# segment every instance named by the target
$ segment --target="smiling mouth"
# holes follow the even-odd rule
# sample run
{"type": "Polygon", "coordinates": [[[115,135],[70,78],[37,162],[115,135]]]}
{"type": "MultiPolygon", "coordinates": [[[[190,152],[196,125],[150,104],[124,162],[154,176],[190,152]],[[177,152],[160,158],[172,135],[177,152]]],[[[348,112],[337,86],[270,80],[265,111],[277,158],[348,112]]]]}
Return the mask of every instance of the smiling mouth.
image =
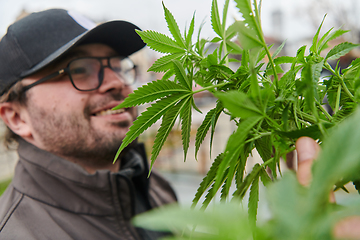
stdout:
{"type": "Polygon", "coordinates": [[[98,116],[104,116],[108,115],[119,114],[125,112],[125,109],[121,109],[115,110],[107,109],[109,110],[104,110],[99,112],[93,115],[98,116]]]}

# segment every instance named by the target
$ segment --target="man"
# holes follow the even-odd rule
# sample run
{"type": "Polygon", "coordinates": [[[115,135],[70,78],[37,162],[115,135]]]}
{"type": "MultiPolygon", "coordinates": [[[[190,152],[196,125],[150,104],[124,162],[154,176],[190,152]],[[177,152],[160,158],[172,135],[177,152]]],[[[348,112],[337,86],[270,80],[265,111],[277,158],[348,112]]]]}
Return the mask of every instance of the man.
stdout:
{"type": "Polygon", "coordinates": [[[163,234],[133,227],[131,221],[133,216],[158,206],[176,201],[175,195],[168,183],[154,172],[147,179],[148,169],[145,153],[142,145],[134,143],[120,155],[119,159],[113,165],[113,159],[122,140],[136,116],[136,110],[131,108],[114,111],[110,110],[123,101],[131,91],[131,86],[135,77],[135,68],[128,56],[145,46],[135,31],[136,25],[122,21],[113,21],[96,26],[89,20],[72,12],[59,9],[52,9],[46,11],[34,13],[14,23],[0,42],[0,116],[8,127],[7,142],[17,141],[19,157],[13,181],[1,198],[0,203],[0,239],[156,239],[163,234]]]}

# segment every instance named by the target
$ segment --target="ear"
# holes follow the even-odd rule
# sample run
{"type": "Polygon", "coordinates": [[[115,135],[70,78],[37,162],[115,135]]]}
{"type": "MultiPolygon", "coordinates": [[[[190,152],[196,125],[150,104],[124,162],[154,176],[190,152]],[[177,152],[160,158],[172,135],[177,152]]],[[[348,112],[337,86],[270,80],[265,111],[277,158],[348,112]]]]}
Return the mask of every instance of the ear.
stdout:
{"type": "Polygon", "coordinates": [[[32,138],[32,134],[31,127],[29,124],[29,121],[27,121],[28,117],[27,118],[27,113],[23,107],[16,103],[10,102],[0,103],[0,116],[6,125],[15,133],[21,137],[25,139],[32,138]]]}

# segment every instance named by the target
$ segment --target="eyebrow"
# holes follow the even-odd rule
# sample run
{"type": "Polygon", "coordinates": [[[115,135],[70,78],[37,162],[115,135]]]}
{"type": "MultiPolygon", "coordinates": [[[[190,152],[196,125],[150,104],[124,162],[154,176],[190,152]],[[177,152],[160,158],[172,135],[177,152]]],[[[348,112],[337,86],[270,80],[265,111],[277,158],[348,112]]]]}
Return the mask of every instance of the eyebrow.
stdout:
{"type": "MultiPolygon", "coordinates": [[[[76,48],[67,53],[63,56],[59,58],[56,62],[53,63],[56,65],[63,64],[64,62],[68,62],[72,60],[77,58],[86,57],[90,55],[89,52],[81,49],[76,48]]],[[[115,56],[119,55],[114,51],[113,53],[112,51],[108,53],[109,57],[111,55],[115,56]]]]}
{"type": "Polygon", "coordinates": [[[58,59],[59,60],[53,63],[57,64],[61,64],[65,62],[67,62],[71,60],[76,58],[83,57],[87,56],[89,54],[86,51],[78,49],[75,49],[71,51],[58,59]]]}

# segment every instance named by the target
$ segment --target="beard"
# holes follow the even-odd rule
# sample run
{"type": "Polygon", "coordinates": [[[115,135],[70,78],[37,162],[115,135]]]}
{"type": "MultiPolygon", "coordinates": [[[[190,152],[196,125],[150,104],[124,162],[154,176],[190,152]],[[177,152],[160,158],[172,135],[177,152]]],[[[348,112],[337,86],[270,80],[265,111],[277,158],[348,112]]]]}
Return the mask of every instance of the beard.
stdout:
{"type": "MultiPolygon", "coordinates": [[[[34,131],[38,139],[43,144],[44,150],[74,162],[80,161],[89,166],[99,167],[107,165],[113,162],[118,149],[122,142],[123,137],[115,131],[104,131],[96,128],[91,121],[91,110],[103,105],[112,100],[121,100],[124,98],[119,94],[113,94],[100,102],[86,107],[83,112],[61,112],[55,111],[51,112],[33,104],[28,100],[29,113],[34,131]]],[[[133,122],[128,121],[113,123],[107,123],[111,129],[128,129],[133,122]]],[[[133,108],[129,111],[135,111],[133,108]]]]}

